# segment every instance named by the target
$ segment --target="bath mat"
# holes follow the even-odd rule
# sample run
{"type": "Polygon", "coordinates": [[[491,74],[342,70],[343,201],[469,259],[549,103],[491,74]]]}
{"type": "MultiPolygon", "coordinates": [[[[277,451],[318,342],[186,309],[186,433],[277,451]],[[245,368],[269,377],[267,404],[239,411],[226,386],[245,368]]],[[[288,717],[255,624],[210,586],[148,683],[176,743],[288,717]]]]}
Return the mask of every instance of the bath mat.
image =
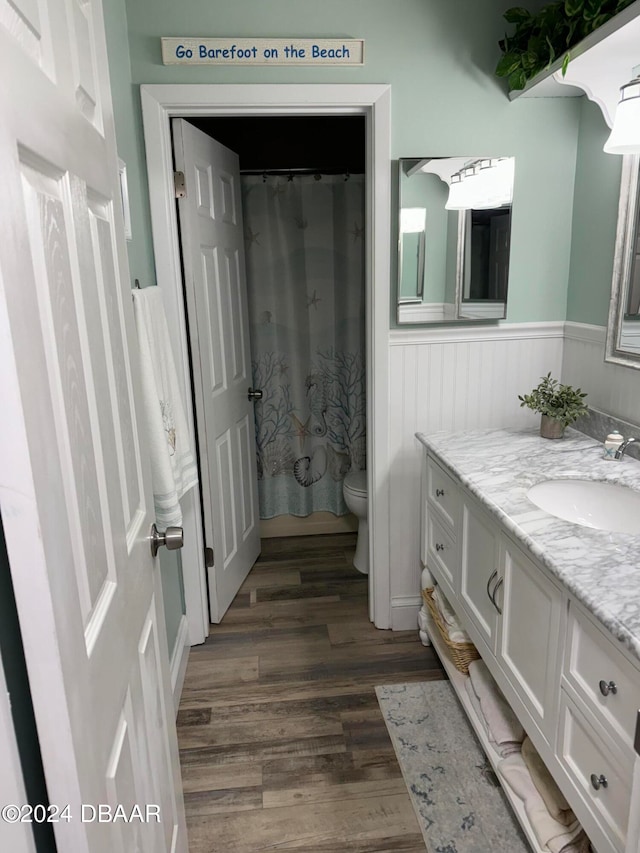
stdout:
{"type": "Polygon", "coordinates": [[[481,747],[448,681],[434,681],[376,687],[376,693],[429,853],[530,853],[530,848],[481,747]]]}

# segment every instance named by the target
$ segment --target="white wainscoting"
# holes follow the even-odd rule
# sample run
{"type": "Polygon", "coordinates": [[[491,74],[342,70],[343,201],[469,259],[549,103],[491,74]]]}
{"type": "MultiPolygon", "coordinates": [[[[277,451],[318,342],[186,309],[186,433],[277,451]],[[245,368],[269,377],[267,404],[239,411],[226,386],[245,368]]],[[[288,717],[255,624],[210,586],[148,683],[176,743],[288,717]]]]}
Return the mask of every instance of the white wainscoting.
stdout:
{"type": "Polygon", "coordinates": [[[421,446],[415,438],[415,432],[456,431],[467,429],[507,426],[535,426],[540,417],[519,406],[518,394],[530,391],[548,371],[559,377],[562,365],[564,322],[550,322],[411,330],[391,330],[389,336],[389,373],[390,553],[392,628],[398,630],[415,628],[420,604],[420,482],[421,446]]]}
{"type": "Polygon", "coordinates": [[[640,420],[640,370],[610,363],[604,362],[604,349],[606,333],[606,327],[568,322],[565,325],[565,341],[562,370],[562,381],[566,384],[580,387],[589,394],[586,402],[599,410],[637,424],[640,420]]]}

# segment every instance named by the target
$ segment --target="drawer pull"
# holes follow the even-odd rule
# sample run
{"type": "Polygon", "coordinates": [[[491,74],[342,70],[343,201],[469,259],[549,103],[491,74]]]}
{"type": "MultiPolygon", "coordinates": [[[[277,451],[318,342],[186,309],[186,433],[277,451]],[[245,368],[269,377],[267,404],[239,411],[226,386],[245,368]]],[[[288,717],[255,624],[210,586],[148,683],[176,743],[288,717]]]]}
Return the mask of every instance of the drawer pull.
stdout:
{"type": "Polygon", "coordinates": [[[610,693],[615,695],[617,692],[617,686],[614,681],[605,682],[604,680],[600,680],[599,684],[599,688],[602,695],[606,697],[610,693]]]}
{"type": "Polygon", "coordinates": [[[436,496],[436,497],[440,497],[444,496],[445,493],[444,489],[439,489],[437,488],[435,492],[436,496]]]}
{"type": "Polygon", "coordinates": [[[445,549],[445,545],[443,544],[436,543],[435,548],[437,552],[443,551],[445,549]]]}
{"type": "Polygon", "coordinates": [[[601,788],[608,788],[608,781],[606,777],[602,774],[598,776],[595,774],[591,774],[590,779],[592,786],[596,791],[601,788]]]}

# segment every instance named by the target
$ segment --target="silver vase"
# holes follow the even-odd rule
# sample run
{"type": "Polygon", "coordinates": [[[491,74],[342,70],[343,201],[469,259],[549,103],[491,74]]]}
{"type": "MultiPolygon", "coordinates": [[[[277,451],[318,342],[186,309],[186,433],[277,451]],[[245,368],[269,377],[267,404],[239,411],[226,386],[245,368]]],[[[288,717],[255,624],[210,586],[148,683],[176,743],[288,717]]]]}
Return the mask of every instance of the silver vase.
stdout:
{"type": "Polygon", "coordinates": [[[541,415],[540,434],[543,438],[553,439],[559,439],[563,437],[565,426],[562,422],[545,415],[541,415]]]}

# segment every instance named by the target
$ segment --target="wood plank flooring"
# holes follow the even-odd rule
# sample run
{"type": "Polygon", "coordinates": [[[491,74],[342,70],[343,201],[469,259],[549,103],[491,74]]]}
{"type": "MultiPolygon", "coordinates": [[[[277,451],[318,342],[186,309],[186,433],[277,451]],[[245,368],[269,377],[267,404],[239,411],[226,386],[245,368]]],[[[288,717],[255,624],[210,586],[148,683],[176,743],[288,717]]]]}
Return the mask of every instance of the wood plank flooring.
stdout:
{"type": "Polygon", "coordinates": [[[308,853],[424,853],[425,846],[373,689],[377,684],[446,678],[435,653],[420,644],[416,630],[408,632],[377,631],[368,620],[367,579],[352,568],[355,534],[262,540],[262,554],[220,625],[212,627],[206,643],[191,650],[177,722],[191,853],[251,853],[268,850],[304,851],[308,853]]]}

